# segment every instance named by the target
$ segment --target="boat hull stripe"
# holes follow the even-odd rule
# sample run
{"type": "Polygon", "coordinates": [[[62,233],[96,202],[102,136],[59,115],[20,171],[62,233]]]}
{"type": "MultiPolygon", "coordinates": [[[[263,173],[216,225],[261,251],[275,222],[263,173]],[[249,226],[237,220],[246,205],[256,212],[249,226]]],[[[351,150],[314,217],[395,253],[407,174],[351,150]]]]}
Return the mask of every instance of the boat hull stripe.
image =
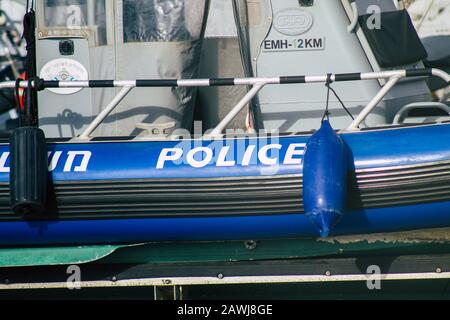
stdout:
{"type": "Polygon", "coordinates": [[[89,87],[92,88],[101,88],[106,87],[104,88],[110,87],[114,87],[115,85],[113,80],[92,80],[90,81],[89,82],[89,87]]]}
{"type": "Polygon", "coordinates": [[[302,83],[306,83],[306,76],[283,76],[285,77],[280,77],[280,84],[291,84],[302,83]]]}
{"type": "Polygon", "coordinates": [[[433,75],[432,69],[430,68],[426,68],[428,69],[409,69],[405,71],[406,77],[413,77],[426,76],[428,77],[433,75]]]}
{"type": "Polygon", "coordinates": [[[235,79],[233,78],[225,78],[221,79],[217,78],[212,78],[214,79],[210,79],[210,86],[234,86],[235,84],[235,79]]]}
{"type": "Polygon", "coordinates": [[[176,79],[143,79],[141,80],[136,80],[136,87],[177,87],[178,85],[178,80],[176,79]]]}
{"type": "Polygon", "coordinates": [[[341,81],[355,81],[362,80],[361,77],[361,73],[348,73],[344,74],[336,74],[334,77],[334,81],[338,82],[341,81]]]}
{"type": "Polygon", "coordinates": [[[46,88],[59,88],[59,85],[60,87],[59,81],[53,81],[55,80],[50,81],[46,80],[44,81],[43,82],[43,86],[46,88]]]}

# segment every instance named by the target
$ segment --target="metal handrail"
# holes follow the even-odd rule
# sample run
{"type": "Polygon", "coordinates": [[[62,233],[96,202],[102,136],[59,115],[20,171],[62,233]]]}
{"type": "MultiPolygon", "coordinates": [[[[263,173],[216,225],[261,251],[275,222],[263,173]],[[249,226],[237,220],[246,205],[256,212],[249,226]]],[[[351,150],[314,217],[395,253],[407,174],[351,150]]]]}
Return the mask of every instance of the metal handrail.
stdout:
{"type": "MultiPolygon", "coordinates": [[[[38,84],[35,80],[31,81],[32,86],[42,90],[46,88],[104,88],[119,87],[123,88],[77,139],[89,139],[94,131],[129,93],[135,88],[140,87],[199,87],[222,86],[251,86],[252,88],[231,110],[217,126],[205,137],[210,138],[221,137],[223,131],[226,127],[237,115],[266,85],[285,84],[324,83],[330,80],[334,82],[369,80],[388,79],[387,82],[361,112],[345,131],[357,131],[359,126],[400,79],[413,77],[434,76],[442,79],[450,85],[450,75],[439,69],[407,69],[405,70],[395,70],[378,72],[333,74],[316,76],[291,76],[264,78],[223,78],[201,79],[162,79],[128,80],[123,81],[109,80],[69,81],[48,81],[40,79],[38,84]]],[[[15,81],[0,82],[0,89],[13,88],[17,85],[15,81]]],[[[18,85],[22,88],[28,88],[28,81],[20,81],[18,85]]]]}

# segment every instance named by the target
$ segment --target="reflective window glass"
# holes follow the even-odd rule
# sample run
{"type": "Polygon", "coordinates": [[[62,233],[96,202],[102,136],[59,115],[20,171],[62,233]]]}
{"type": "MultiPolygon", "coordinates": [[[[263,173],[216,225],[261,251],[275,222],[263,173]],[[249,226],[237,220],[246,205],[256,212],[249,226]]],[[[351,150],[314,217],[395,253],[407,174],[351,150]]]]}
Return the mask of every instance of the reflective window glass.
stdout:
{"type": "Polygon", "coordinates": [[[45,27],[58,27],[70,29],[83,28],[93,29],[95,31],[98,44],[103,45],[107,43],[106,26],[106,17],[105,0],[45,0],[45,27]]]}
{"type": "Polygon", "coordinates": [[[202,31],[205,6],[205,1],[201,0],[123,0],[123,15],[124,37],[124,42],[145,42],[168,41],[186,41],[199,39],[202,31]]]}

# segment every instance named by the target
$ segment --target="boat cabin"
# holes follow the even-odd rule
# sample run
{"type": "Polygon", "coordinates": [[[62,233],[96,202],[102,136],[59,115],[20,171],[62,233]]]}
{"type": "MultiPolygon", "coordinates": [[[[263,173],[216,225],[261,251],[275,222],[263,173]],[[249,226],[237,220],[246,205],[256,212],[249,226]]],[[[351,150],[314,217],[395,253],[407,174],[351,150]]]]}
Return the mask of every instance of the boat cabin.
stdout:
{"type": "MultiPolygon", "coordinates": [[[[427,57],[406,11],[398,7],[397,1],[344,0],[340,1],[308,1],[288,0],[275,2],[268,0],[259,1],[159,0],[148,1],[136,0],[47,0],[37,2],[37,73],[46,80],[87,80],[180,79],[234,77],[251,77],[268,78],[280,76],[323,75],[330,73],[365,73],[423,67],[422,60],[427,57]],[[225,26],[236,22],[236,35],[222,37],[225,26]]],[[[408,113],[412,109],[429,109],[431,119],[445,119],[449,111],[443,104],[431,103],[430,91],[424,78],[402,79],[377,101],[372,100],[389,78],[363,81],[348,81],[330,84],[337,94],[329,96],[323,82],[315,83],[264,86],[248,99],[240,100],[247,92],[246,88],[219,88],[186,86],[159,88],[137,88],[121,97],[119,88],[52,88],[39,93],[39,122],[47,137],[76,137],[86,131],[92,120],[108,107],[111,101],[117,102],[107,115],[89,132],[90,136],[170,137],[178,130],[204,132],[221,124],[222,129],[242,129],[248,132],[264,130],[285,132],[301,132],[317,129],[321,122],[328,95],[328,108],[333,126],[337,129],[346,129],[369,103],[374,103],[373,110],[357,125],[364,127],[387,126],[399,121],[409,122],[408,113]],[[240,103],[250,106],[232,116],[239,121],[221,123],[233,106],[240,103]],[[200,130],[194,126],[194,118],[202,124],[200,130]]],[[[417,121],[430,120],[425,111],[425,116],[417,121]]]]}
{"type": "MultiPolygon", "coordinates": [[[[198,77],[201,49],[201,41],[204,31],[208,7],[207,1],[189,0],[162,1],[156,0],[149,1],[133,0],[116,1],[94,0],[45,0],[37,3],[37,68],[40,76],[48,80],[129,79],[194,78],[198,77]]],[[[191,129],[195,104],[194,88],[148,88],[135,90],[127,98],[123,100],[98,129],[94,135],[119,136],[136,135],[143,130],[136,127],[139,123],[168,125],[167,129],[180,128],[191,129]]],[[[117,94],[116,89],[82,90],[78,88],[48,90],[40,94],[40,125],[49,137],[71,137],[80,134],[92,120],[117,94]]]]}

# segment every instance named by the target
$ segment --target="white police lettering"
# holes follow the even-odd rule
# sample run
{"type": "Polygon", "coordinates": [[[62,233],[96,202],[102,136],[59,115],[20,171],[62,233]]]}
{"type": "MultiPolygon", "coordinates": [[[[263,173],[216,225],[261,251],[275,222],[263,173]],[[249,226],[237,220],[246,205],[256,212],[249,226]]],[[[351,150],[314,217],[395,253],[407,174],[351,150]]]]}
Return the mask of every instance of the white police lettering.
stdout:
{"type": "MultiPolygon", "coordinates": [[[[232,160],[226,160],[229,153],[230,148],[231,147],[227,146],[223,148],[222,148],[219,154],[217,162],[217,166],[220,167],[231,167],[236,165],[236,161],[232,160]]],[[[232,156],[231,158],[233,158],[232,156]]]]}
{"type": "Polygon", "coordinates": [[[1,156],[0,157],[0,172],[3,173],[8,173],[10,172],[10,168],[6,165],[6,163],[10,155],[10,152],[3,152],[1,156]]]}
{"type": "Polygon", "coordinates": [[[256,146],[254,145],[249,145],[245,152],[243,157],[242,166],[249,166],[251,160],[255,149],[256,149],[256,146]]]}
{"type": "MultiPolygon", "coordinates": [[[[54,152],[48,152],[48,160],[49,164],[48,169],[50,172],[55,170],[60,162],[64,162],[64,172],[87,172],[89,164],[92,154],[90,151],[70,151],[66,152],[60,151],[56,151],[54,152]]],[[[3,152],[0,156],[0,173],[10,173],[10,163],[9,165],[10,152],[3,152]]]]}
{"type": "Polygon", "coordinates": [[[209,164],[213,158],[213,150],[209,148],[205,147],[198,147],[200,148],[195,148],[191,150],[187,153],[187,160],[190,165],[195,168],[202,168],[209,164]],[[200,157],[201,155],[202,160],[197,160],[195,156],[200,157]]]}
{"type": "Polygon", "coordinates": [[[69,151],[68,153],[68,157],[66,163],[64,167],[64,172],[72,172],[72,170],[75,172],[85,172],[87,171],[87,167],[92,154],[90,151],[69,151]],[[77,166],[73,166],[74,162],[77,157],[81,158],[81,163],[77,166]]]}
{"type": "Polygon", "coordinates": [[[247,146],[246,149],[236,154],[234,150],[229,146],[224,146],[219,149],[208,147],[199,147],[191,149],[186,152],[181,148],[166,148],[161,150],[157,163],[157,169],[163,169],[169,164],[175,165],[179,164],[182,165],[186,164],[194,168],[203,168],[209,165],[219,167],[248,166],[257,162],[252,163],[253,156],[257,157],[258,163],[268,166],[274,166],[278,164],[287,165],[301,165],[306,145],[302,142],[285,146],[278,144],[271,144],[265,145],[257,149],[257,146],[252,145],[247,146]]]}
{"type": "Polygon", "coordinates": [[[48,152],[49,164],[48,170],[51,172],[51,171],[55,170],[60,158],[62,154],[62,152],[60,151],[56,151],[52,157],[52,152],[48,152]]]}
{"type": "Polygon", "coordinates": [[[272,145],[267,145],[261,148],[258,153],[258,157],[261,163],[265,165],[276,165],[279,157],[274,158],[270,158],[268,155],[269,151],[274,150],[281,150],[282,146],[278,144],[270,144],[272,145]]]}
{"type": "Polygon", "coordinates": [[[161,151],[158,161],[157,165],[157,169],[161,169],[164,168],[164,165],[166,161],[175,161],[180,160],[183,154],[183,150],[180,148],[166,148],[161,151]]]}
{"type": "Polygon", "coordinates": [[[286,153],[284,164],[287,165],[300,165],[302,162],[302,158],[297,157],[299,156],[303,156],[305,152],[305,144],[290,144],[286,153]]]}

